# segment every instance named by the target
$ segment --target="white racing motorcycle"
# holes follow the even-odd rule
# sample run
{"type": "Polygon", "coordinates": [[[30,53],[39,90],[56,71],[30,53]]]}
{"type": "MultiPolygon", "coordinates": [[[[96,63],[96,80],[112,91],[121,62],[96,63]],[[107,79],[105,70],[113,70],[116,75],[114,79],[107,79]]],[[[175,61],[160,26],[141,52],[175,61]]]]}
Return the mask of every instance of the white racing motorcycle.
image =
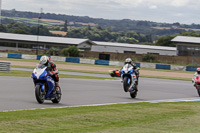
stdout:
{"type": "Polygon", "coordinates": [[[137,79],[135,71],[133,70],[133,66],[130,64],[126,64],[121,70],[121,76],[123,84],[124,91],[126,92],[130,92],[130,96],[133,98],[135,98],[137,95],[137,90],[138,92],[137,88],[137,84],[136,83],[137,79]]]}

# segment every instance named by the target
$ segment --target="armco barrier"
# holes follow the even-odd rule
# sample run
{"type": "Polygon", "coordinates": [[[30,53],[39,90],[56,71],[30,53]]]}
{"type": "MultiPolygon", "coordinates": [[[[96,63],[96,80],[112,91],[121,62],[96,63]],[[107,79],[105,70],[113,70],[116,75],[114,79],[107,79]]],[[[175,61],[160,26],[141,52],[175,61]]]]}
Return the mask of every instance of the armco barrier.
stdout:
{"type": "Polygon", "coordinates": [[[80,58],[80,63],[87,64],[95,64],[95,60],[93,59],[84,59],[80,58]]]}
{"type": "Polygon", "coordinates": [[[29,59],[36,60],[37,56],[36,55],[32,55],[22,54],[22,59],[29,59]]]}
{"type": "Polygon", "coordinates": [[[140,63],[135,63],[137,67],[141,67],[140,63]]]}
{"type": "Polygon", "coordinates": [[[164,69],[171,70],[171,66],[169,65],[157,64],[156,65],[156,69],[164,69]]]}
{"type": "MultiPolygon", "coordinates": [[[[77,63],[91,64],[102,65],[122,66],[124,65],[124,62],[116,61],[99,60],[89,59],[74,58],[70,58],[55,56],[51,56],[51,59],[54,61],[68,62],[77,63]]],[[[160,69],[174,70],[185,71],[196,71],[197,67],[190,66],[186,66],[170,65],[159,64],[149,63],[136,63],[137,67],[145,68],[160,69]]],[[[35,59],[40,60],[40,59],[42,55],[36,55],[18,54],[4,53],[0,53],[0,58],[9,58],[26,59],[35,59]]]]}
{"type": "Polygon", "coordinates": [[[8,58],[11,58],[22,59],[22,54],[12,54],[8,53],[8,58]]]}
{"type": "Polygon", "coordinates": [[[0,72],[10,72],[10,62],[0,62],[0,72]]]}
{"type": "Polygon", "coordinates": [[[53,61],[57,61],[64,62],[66,61],[66,57],[53,56],[51,56],[51,58],[53,61]]]}
{"type": "Polygon", "coordinates": [[[79,63],[80,63],[80,58],[66,58],[66,62],[79,63]]]}
{"type": "Polygon", "coordinates": [[[109,65],[109,61],[105,60],[95,60],[95,64],[98,65],[109,65]]]}
{"type": "Polygon", "coordinates": [[[124,62],[114,61],[109,61],[109,65],[114,66],[123,66],[124,64],[124,62]]]}
{"type": "Polygon", "coordinates": [[[8,53],[0,53],[0,57],[3,58],[8,58],[8,53]]]}
{"type": "Polygon", "coordinates": [[[43,56],[41,55],[37,55],[37,60],[41,60],[39,59],[43,56]]]}
{"type": "Polygon", "coordinates": [[[186,66],[186,71],[196,71],[197,67],[190,66],[186,66]]]}
{"type": "Polygon", "coordinates": [[[171,66],[171,70],[186,71],[186,67],[184,66],[172,65],[171,66]]]}
{"type": "Polygon", "coordinates": [[[155,69],[156,67],[157,66],[153,63],[140,63],[140,67],[143,68],[148,68],[155,69]]]}

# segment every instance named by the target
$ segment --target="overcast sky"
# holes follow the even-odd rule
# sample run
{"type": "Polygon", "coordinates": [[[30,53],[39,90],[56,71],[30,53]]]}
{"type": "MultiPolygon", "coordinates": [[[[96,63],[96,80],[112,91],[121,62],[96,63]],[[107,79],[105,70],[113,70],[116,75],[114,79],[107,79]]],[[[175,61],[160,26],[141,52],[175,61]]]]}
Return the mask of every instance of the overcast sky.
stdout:
{"type": "Polygon", "coordinates": [[[196,24],[200,24],[200,0],[2,0],[2,9],[15,9],[19,11],[27,11],[40,12],[40,9],[43,8],[43,12],[45,13],[49,12],[50,13],[62,14],[80,16],[87,16],[95,18],[114,19],[122,19],[141,20],[145,20],[157,22],[162,22],[171,23],[178,22],[182,24],[190,24],[194,23],[196,24]]]}

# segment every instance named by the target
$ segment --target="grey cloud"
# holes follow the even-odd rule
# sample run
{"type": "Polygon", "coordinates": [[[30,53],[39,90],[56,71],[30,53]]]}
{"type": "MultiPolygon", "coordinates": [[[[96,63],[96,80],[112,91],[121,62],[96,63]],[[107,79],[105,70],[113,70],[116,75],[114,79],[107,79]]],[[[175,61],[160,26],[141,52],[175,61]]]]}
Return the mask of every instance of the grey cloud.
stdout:
{"type": "Polygon", "coordinates": [[[102,1],[98,0],[13,0],[4,0],[2,4],[2,9],[12,9],[14,8],[18,10],[39,12],[41,7],[45,12],[56,13],[73,15],[88,16],[97,18],[118,19],[127,19],[142,20],[146,20],[160,22],[169,22],[192,23],[200,23],[197,16],[199,16],[198,12],[200,12],[200,0],[106,0],[102,1]]]}

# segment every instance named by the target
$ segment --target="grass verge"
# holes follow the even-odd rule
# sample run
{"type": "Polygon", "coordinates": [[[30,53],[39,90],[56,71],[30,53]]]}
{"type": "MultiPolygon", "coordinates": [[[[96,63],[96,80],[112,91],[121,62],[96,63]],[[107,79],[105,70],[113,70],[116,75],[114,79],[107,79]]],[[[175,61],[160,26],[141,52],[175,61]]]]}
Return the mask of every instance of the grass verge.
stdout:
{"type": "Polygon", "coordinates": [[[167,133],[171,132],[176,133],[185,133],[192,132],[190,133],[200,132],[199,124],[200,122],[199,110],[200,110],[199,102],[181,102],[179,103],[138,103],[122,104],[101,106],[81,107],[73,107],[58,109],[46,109],[26,110],[22,111],[0,112],[0,132],[18,133],[19,132],[39,132],[43,133],[56,132],[65,133],[63,132],[78,133],[76,132],[86,133],[90,132],[95,133],[128,133],[132,132],[137,133],[167,133]]]}
{"type": "MultiPolygon", "coordinates": [[[[0,72],[0,76],[8,76],[23,77],[31,77],[32,72],[26,71],[12,70],[8,73],[4,72],[0,72]]],[[[88,76],[74,75],[60,74],[59,73],[59,77],[62,78],[71,78],[86,79],[94,79],[103,80],[107,79],[116,80],[113,78],[108,78],[98,77],[88,76]]]]}
{"type": "MultiPolygon", "coordinates": [[[[63,62],[53,61],[57,64],[62,64],[71,65],[86,66],[99,67],[114,68],[119,69],[122,67],[116,66],[102,65],[89,64],[75,63],[67,62],[63,62]]],[[[0,60],[9,61],[13,61],[28,62],[36,62],[36,64],[39,63],[39,60],[35,60],[21,59],[6,58],[0,58],[0,60]]]]}
{"type": "MultiPolygon", "coordinates": [[[[151,78],[165,79],[178,80],[191,81],[191,78],[185,78],[175,77],[171,77],[157,76],[144,75],[140,75],[140,77],[151,78]]],[[[64,69],[58,69],[61,71],[78,72],[85,73],[102,74],[110,74],[107,72],[100,72],[92,71],[78,70],[64,69]]],[[[24,67],[18,66],[13,66],[11,67],[22,68],[27,68],[34,69],[34,67],[22,66],[24,67]]]]}
{"type": "MultiPolygon", "coordinates": [[[[87,73],[100,74],[109,74],[109,72],[105,72],[93,71],[79,70],[65,69],[59,69],[59,71],[63,71],[74,72],[87,73]]],[[[24,66],[18,66],[12,65],[12,67],[19,68],[24,68],[33,69],[36,67],[24,66]]]]}
{"type": "MultiPolygon", "coordinates": [[[[56,64],[60,64],[73,65],[85,66],[100,67],[115,69],[119,69],[123,67],[118,66],[114,66],[102,65],[86,64],[77,63],[63,62],[57,62],[55,61],[56,64]]],[[[158,71],[171,72],[187,73],[195,73],[192,71],[183,71],[173,70],[157,69],[143,68],[139,68],[142,70],[158,71]]],[[[33,60],[21,59],[5,58],[0,58],[0,60],[11,61],[17,61],[30,62],[34,62],[38,63],[38,60],[33,60]]],[[[19,66],[11,66],[14,67],[29,68],[27,67],[19,66]]],[[[29,67],[30,68],[35,68],[33,67],[29,67]]],[[[75,70],[70,70],[73,71],[75,72],[75,70]]],[[[91,72],[90,70],[89,72],[91,72]]]]}

